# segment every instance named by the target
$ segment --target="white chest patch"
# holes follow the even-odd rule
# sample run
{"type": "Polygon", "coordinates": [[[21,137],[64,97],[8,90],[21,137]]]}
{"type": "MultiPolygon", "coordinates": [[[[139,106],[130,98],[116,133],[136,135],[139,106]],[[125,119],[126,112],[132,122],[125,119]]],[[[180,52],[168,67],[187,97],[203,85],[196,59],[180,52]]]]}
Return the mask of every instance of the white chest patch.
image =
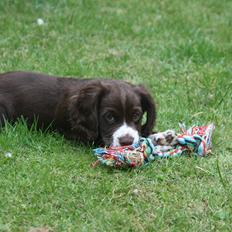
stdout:
{"type": "Polygon", "coordinates": [[[125,123],[121,126],[114,132],[112,138],[113,136],[113,141],[112,146],[120,146],[119,139],[120,138],[127,135],[131,136],[134,140],[133,139],[133,143],[137,143],[139,140],[139,135],[138,131],[131,127],[130,127],[124,122],[125,123]]]}

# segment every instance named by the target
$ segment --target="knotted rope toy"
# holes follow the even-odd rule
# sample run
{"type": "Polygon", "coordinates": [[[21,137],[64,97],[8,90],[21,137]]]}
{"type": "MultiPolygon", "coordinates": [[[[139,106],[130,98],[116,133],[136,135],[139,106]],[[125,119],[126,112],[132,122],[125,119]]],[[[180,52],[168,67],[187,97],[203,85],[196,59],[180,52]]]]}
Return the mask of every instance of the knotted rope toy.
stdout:
{"type": "Polygon", "coordinates": [[[140,167],[149,163],[154,160],[158,158],[162,158],[177,157],[184,155],[191,155],[203,157],[211,152],[212,142],[212,134],[215,128],[214,124],[210,124],[205,126],[192,126],[187,131],[185,125],[180,123],[180,129],[182,133],[176,135],[174,131],[170,130],[152,135],[147,138],[141,137],[138,143],[128,146],[117,147],[101,148],[97,148],[93,150],[97,160],[92,166],[96,166],[98,163],[102,163],[104,165],[117,168],[131,168],[140,167]]]}

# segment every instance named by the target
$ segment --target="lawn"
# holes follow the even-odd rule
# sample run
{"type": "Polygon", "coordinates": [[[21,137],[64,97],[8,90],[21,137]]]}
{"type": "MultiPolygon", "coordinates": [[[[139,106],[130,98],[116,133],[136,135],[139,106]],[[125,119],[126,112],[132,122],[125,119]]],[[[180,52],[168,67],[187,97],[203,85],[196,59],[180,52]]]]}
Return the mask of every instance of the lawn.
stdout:
{"type": "Polygon", "coordinates": [[[189,126],[195,124],[201,125],[214,121],[216,128],[213,139],[213,154],[206,158],[179,158],[155,161],[145,168],[125,171],[108,169],[102,166],[93,168],[89,165],[95,161],[90,147],[85,147],[66,140],[58,134],[44,133],[27,128],[22,121],[13,127],[9,125],[2,129],[0,135],[0,231],[28,231],[39,226],[54,232],[68,231],[231,231],[232,225],[232,49],[232,0],[197,0],[193,1],[165,0],[160,1],[148,0],[121,0],[117,1],[99,0],[35,0],[31,1],[21,0],[0,0],[0,72],[15,70],[29,70],[63,76],[96,77],[107,77],[126,80],[135,83],[141,83],[149,88],[157,103],[158,115],[156,130],[164,130],[171,128],[178,130],[178,122],[183,121],[189,126]],[[11,152],[13,157],[5,157],[5,152],[11,152]],[[36,19],[42,19],[43,24],[39,25],[36,19]]]}

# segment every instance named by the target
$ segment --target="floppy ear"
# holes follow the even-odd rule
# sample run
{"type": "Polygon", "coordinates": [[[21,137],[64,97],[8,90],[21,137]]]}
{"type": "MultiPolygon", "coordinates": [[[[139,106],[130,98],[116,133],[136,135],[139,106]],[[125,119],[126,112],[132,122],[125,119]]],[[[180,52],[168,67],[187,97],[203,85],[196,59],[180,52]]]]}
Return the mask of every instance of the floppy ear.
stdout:
{"type": "Polygon", "coordinates": [[[69,116],[71,124],[72,130],[78,137],[82,142],[92,142],[97,140],[98,136],[98,111],[100,100],[104,92],[105,88],[101,85],[100,81],[92,81],[81,89],[78,94],[71,96],[70,100],[69,111],[69,116]]]}
{"type": "Polygon", "coordinates": [[[141,134],[146,137],[150,135],[155,124],[156,116],[156,110],[155,103],[152,97],[149,93],[145,88],[144,86],[140,85],[136,87],[136,91],[140,96],[142,108],[143,112],[147,114],[146,116],[146,120],[145,124],[142,125],[141,134]]]}

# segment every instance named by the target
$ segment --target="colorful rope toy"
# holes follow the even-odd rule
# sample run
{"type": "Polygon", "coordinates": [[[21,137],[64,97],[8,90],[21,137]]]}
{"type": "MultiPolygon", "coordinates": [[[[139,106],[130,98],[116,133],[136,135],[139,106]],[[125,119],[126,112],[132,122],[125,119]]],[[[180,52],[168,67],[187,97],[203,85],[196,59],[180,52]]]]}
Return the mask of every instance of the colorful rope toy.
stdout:
{"type": "Polygon", "coordinates": [[[128,146],[116,147],[102,148],[98,148],[94,149],[94,154],[97,158],[97,161],[92,165],[94,166],[100,163],[107,166],[118,168],[131,168],[140,167],[149,163],[157,158],[161,158],[178,157],[182,155],[193,155],[203,157],[210,153],[212,145],[212,134],[215,128],[214,124],[210,124],[205,126],[196,126],[190,127],[187,131],[183,124],[180,124],[180,129],[182,133],[175,136],[175,142],[170,143],[170,146],[158,145],[151,138],[144,138],[142,137],[138,143],[128,146]]]}

